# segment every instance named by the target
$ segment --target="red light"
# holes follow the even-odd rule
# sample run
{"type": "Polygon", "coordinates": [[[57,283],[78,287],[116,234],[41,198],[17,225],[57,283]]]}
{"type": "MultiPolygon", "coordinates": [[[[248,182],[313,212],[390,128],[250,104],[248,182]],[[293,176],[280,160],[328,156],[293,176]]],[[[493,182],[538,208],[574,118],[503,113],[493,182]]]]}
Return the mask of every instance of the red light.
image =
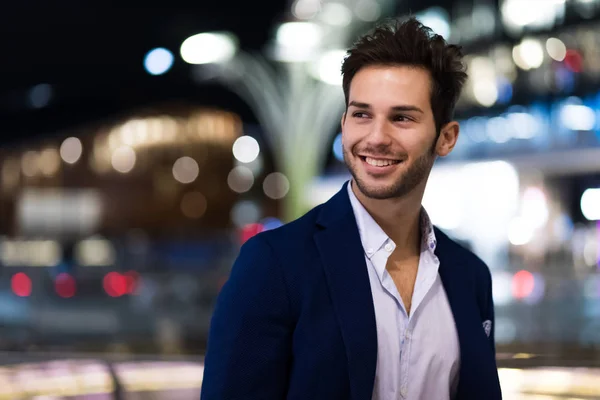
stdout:
{"type": "Polygon", "coordinates": [[[578,73],[582,72],[583,68],[583,58],[579,52],[571,49],[567,51],[564,62],[568,69],[573,72],[578,73]]]}
{"type": "Polygon", "coordinates": [[[56,277],[55,282],[55,290],[58,296],[65,298],[69,298],[73,297],[76,293],[76,282],[74,278],[70,275],[66,273],[61,273],[56,277]]]}
{"type": "Polygon", "coordinates": [[[105,291],[109,296],[114,297],[119,297],[127,294],[128,288],[128,281],[126,277],[117,272],[110,272],[104,277],[103,282],[103,286],[105,291]]]}
{"type": "Polygon", "coordinates": [[[535,279],[533,275],[529,272],[522,269],[513,276],[512,284],[512,288],[513,296],[518,299],[522,299],[526,298],[531,295],[534,289],[535,283],[535,279]]]}
{"type": "Polygon", "coordinates": [[[124,277],[126,281],[126,293],[129,294],[134,294],[137,289],[138,285],[139,275],[136,271],[130,271],[126,273],[125,272],[124,277]]]}
{"type": "Polygon", "coordinates": [[[244,243],[252,237],[261,232],[264,231],[264,225],[263,225],[259,223],[255,223],[246,225],[242,228],[241,235],[241,240],[242,244],[244,243]]]}
{"type": "Polygon", "coordinates": [[[21,272],[16,274],[12,276],[11,281],[11,288],[14,294],[20,297],[27,297],[31,295],[32,289],[32,285],[31,280],[26,274],[21,272]]]}

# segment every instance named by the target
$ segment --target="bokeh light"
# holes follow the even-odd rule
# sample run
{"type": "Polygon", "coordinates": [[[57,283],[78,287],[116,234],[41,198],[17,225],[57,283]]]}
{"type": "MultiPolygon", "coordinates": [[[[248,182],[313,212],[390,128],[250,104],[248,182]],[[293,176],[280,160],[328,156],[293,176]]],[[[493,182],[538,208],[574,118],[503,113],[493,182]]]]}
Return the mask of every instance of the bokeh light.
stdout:
{"type": "Polygon", "coordinates": [[[168,50],[164,48],[157,48],[152,50],[147,53],[144,59],[144,67],[147,72],[152,75],[161,75],[167,72],[172,66],[174,61],[174,57],[172,53],[168,50]]]}
{"type": "Polygon", "coordinates": [[[342,133],[338,133],[340,134],[337,134],[333,142],[332,149],[332,151],[335,157],[338,161],[344,161],[343,154],[342,137],[342,133]]]}
{"type": "Polygon", "coordinates": [[[41,173],[45,176],[50,177],[55,175],[59,171],[60,167],[60,156],[58,152],[55,148],[47,148],[40,152],[38,159],[38,166],[41,173]]]}
{"type": "Polygon", "coordinates": [[[173,166],[172,170],[173,176],[178,182],[186,184],[190,183],[196,180],[199,174],[199,165],[192,157],[185,156],[176,160],[173,166]]]}
{"type": "Polygon", "coordinates": [[[237,193],[245,193],[251,189],[254,183],[254,176],[252,172],[249,167],[243,166],[238,166],[233,168],[228,175],[227,182],[231,190],[237,193]]]}
{"type": "Polygon", "coordinates": [[[225,62],[232,58],[235,54],[237,49],[237,42],[233,35],[226,33],[200,33],[187,38],[182,44],[180,48],[180,54],[183,60],[190,64],[204,64],[225,62]]]}
{"type": "Polygon", "coordinates": [[[250,136],[242,136],[235,140],[234,144],[232,149],[234,157],[239,161],[243,163],[249,163],[255,160],[258,156],[260,152],[260,147],[256,139],[250,136]]]}
{"type": "Polygon", "coordinates": [[[21,168],[23,175],[28,177],[32,177],[36,176],[39,172],[38,154],[34,151],[28,151],[23,154],[21,160],[21,168]]]}
{"type": "Polygon", "coordinates": [[[82,154],[82,143],[78,138],[74,137],[69,137],[63,141],[60,147],[60,155],[64,162],[69,164],[73,164],[77,162],[80,158],[82,154]]]}
{"type": "Polygon", "coordinates": [[[600,220],[600,188],[590,188],[585,190],[581,198],[580,202],[580,206],[582,213],[587,220],[592,221],[596,221],[600,220]]]}
{"type": "Polygon", "coordinates": [[[292,6],[292,12],[295,17],[299,19],[310,19],[317,15],[321,7],[320,0],[295,0],[292,6]]]}
{"type": "Polygon", "coordinates": [[[510,222],[508,230],[508,237],[509,241],[512,245],[519,246],[524,245],[530,242],[533,237],[534,232],[534,228],[528,219],[521,217],[516,217],[510,222]]]}
{"type": "Polygon", "coordinates": [[[123,173],[127,173],[131,171],[134,167],[136,162],[136,154],[134,150],[130,147],[124,145],[117,148],[113,153],[111,160],[112,167],[118,172],[123,173]]]}
{"type": "Polygon", "coordinates": [[[60,273],[56,278],[54,283],[55,285],[55,290],[57,295],[63,298],[70,298],[76,295],[76,282],[74,278],[70,275],[66,273],[60,273]]]}
{"type": "Polygon", "coordinates": [[[542,64],[544,59],[544,54],[542,45],[539,40],[532,38],[525,38],[520,44],[514,47],[513,52],[513,59],[516,65],[522,69],[527,70],[539,68],[542,64]]]}
{"type": "Polygon", "coordinates": [[[31,295],[32,291],[32,284],[31,280],[27,274],[20,272],[13,275],[11,279],[11,287],[12,291],[16,296],[23,297],[27,297],[31,295]]]}
{"type": "Polygon", "coordinates": [[[512,285],[512,291],[514,298],[522,300],[526,298],[532,294],[534,290],[535,284],[535,279],[532,273],[525,270],[521,270],[516,273],[513,278],[512,285]]]}
{"type": "Polygon", "coordinates": [[[352,11],[344,4],[337,2],[327,2],[323,4],[321,13],[320,14],[320,18],[326,23],[333,26],[348,26],[352,21],[352,11]]]}
{"type": "Polygon", "coordinates": [[[546,49],[550,57],[556,61],[561,62],[565,59],[567,53],[567,49],[564,43],[560,39],[551,37],[546,42],[546,49]]]}
{"type": "Polygon", "coordinates": [[[275,172],[268,175],[265,178],[263,182],[263,188],[264,192],[269,198],[276,199],[280,199],[286,196],[289,190],[290,186],[289,180],[287,178],[283,173],[275,172]]]}

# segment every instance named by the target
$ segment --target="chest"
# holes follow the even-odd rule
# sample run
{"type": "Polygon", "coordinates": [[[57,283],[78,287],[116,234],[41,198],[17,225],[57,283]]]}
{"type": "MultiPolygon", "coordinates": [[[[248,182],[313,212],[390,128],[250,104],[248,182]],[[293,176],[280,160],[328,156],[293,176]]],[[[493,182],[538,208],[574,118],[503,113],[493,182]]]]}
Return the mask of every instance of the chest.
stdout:
{"type": "Polygon", "coordinates": [[[420,256],[416,256],[402,259],[399,257],[392,254],[389,258],[386,264],[386,269],[392,279],[405,306],[407,312],[410,312],[412,303],[412,299],[419,267],[420,256]]]}

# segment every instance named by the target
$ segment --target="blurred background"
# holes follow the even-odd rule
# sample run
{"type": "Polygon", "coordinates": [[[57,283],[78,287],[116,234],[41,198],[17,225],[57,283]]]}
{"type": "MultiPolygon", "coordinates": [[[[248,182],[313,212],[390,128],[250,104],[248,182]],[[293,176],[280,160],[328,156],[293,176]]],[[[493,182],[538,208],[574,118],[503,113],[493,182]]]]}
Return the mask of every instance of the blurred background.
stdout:
{"type": "Polygon", "coordinates": [[[50,3],[36,0],[4,4],[0,20],[0,317],[0,399],[198,399],[202,381],[202,360],[213,305],[242,243],[256,233],[279,226],[330,198],[349,177],[342,161],[339,122],[343,107],[340,67],[346,47],[381,20],[411,14],[466,51],[470,78],[456,111],[462,130],[456,151],[435,166],[423,201],[434,223],[486,260],[493,273],[496,310],[496,340],[502,385],[506,399],[600,399],[600,34],[600,0],[322,0],[202,1],[191,7],[185,3],[110,6],[101,1],[50,3]]]}

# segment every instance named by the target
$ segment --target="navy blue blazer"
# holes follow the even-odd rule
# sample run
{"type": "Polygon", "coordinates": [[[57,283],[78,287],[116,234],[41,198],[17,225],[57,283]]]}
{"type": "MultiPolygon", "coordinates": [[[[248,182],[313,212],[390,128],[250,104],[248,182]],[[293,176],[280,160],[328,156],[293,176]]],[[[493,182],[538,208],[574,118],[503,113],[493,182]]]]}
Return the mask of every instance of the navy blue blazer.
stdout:
{"type": "MultiPolygon", "coordinates": [[[[377,354],[376,319],[364,253],[345,183],[343,189],[327,202],[315,208],[299,219],[282,227],[259,234],[245,243],[218,298],[210,328],[201,396],[202,400],[262,399],[327,400],[345,399],[370,400],[373,392],[377,354]]],[[[459,340],[461,357],[457,400],[491,400],[502,399],[496,364],[493,329],[494,315],[489,269],[481,260],[436,229],[437,243],[436,254],[440,260],[439,272],[455,319],[459,340]],[[483,327],[486,320],[492,321],[492,331],[488,338],[483,327]]]]}

